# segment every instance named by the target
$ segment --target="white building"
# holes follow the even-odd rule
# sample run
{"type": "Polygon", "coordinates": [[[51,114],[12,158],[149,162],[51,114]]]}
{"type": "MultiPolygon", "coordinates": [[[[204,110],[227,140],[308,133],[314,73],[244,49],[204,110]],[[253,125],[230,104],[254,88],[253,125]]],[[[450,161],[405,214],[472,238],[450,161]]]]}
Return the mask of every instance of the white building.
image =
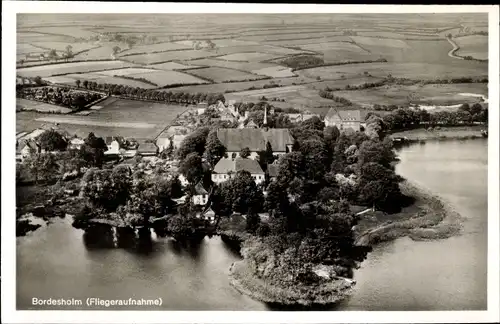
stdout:
{"type": "Polygon", "coordinates": [[[69,143],[69,148],[71,149],[75,149],[80,150],[81,148],[85,143],[83,139],[75,137],[76,138],[72,138],[69,143]]]}
{"type": "Polygon", "coordinates": [[[212,181],[218,184],[226,181],[230,179],[235,176],[238,171],[246,171],[250,173],[256,184],[259,184],[265,181],[265,174],[258,162],[253,159],[247,158],[242,158],[238,157],[233,159],[231,158],[223,158],[218,162],[214,168],[212,175],[212,181]]]}
{"type": "Polygon", "coordinates": [[[195,187],[194,189],[193,202],[195,205],[206,205],[208,201],[209,194],[207,190],[205,189],[200,181],[195,187]]]}

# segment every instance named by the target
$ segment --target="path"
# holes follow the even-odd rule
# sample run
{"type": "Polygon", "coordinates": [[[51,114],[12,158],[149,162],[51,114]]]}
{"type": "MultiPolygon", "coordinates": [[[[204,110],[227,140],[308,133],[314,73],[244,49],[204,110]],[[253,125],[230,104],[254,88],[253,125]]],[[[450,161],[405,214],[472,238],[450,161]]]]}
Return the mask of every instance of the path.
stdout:
{"type": "Polygon", "coordinates": [[[448,52],[448,56],[454,58],[462,60],[465,58],[456,55],[454,54],[458,49],[459,51],[459,46],[452,40],[450,38],[446,37],[446,38],[448,41],[453,47],[453,49],[452,49],[448,52]]]}

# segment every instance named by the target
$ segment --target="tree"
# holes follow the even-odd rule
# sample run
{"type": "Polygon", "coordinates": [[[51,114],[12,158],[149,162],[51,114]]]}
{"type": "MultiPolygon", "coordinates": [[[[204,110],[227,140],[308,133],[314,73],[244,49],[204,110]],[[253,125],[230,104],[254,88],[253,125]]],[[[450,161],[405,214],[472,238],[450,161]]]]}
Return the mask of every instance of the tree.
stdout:
{"type": "Polygon", "coordinates": [[[177,151],[177,155],[180,160],[183,160],[188,154],[193,153],[198,153],[198,155],[202,155],[204,153],[207,136],[210,130],[208,127],[199,128],[184,139],[180,145],[177,151]]]}
{"type": "Polygon", "coordinates": [[[246,231],[250,233],[255,234],[259,227],[260,223],[260,218],[258,214],[254,213],[251,213],[247,215],[246,220],[246,231]]]}
{"type": "Polygon", "coordinates": [[[376,115],[372,115],[367,119],[366,124],[365,134],[372,139],[383,139],[385,126],[383,120],[383,119],[376,115]]]}
{"type": "Polygon", "coordinates": [[[67,142],[65,138],[59,133],[52,129],[42,133],[38,139],[41,148],[46,151],[48,152],[57,151],[62,151],[66,150],[67,146],[67,142]]]}
{"type": "Polygon", "coordinates": [[[35,179],[35,183],[38,183],[38,179],[48,180],[56,175],[59,167],[57,163],[56,158],[53,154],[49,153],[36,153],[30,155],[27,160],[26,163],[30,172],[35,179]]]}
{"type": "Polygon", "coordinates": [[[58,56],[58,55],[55,49],[51,49],[48,54],[48,56],[49,60],[53,60],[53,59],[57,60],[58,56]]]}
{"type": "Polygon", "coordinates": [[[241,149],[240,154],[241,158],[248,158],[246,157],[250,156],[250,152],[251,153],[249,148],[247,147],[241,149]]]}
{"type": "Polygon", "coordinates": [[[76,86],[79,88],[80,87],[81,81],[77,79],[75,82],[76,86]]]}
{"type": "Polygon", "coordinates": [[[42,85],[44,83],[41,77],[40,76],[36,76],[34,79],[35,84],[38,85],[42,85]]]}
{"type": "Polygon", "coordinates": [[[84,80],[82,84],[84,88],[88,88],[88,82],[89,84],[88,80],[84,80]]]}
{"type": "Polygon", "coordinates": [[[207,137],[205,151],[205,157],[210,165],[214,167],[217,163],[226,153],[226,149],[217,136],[217,130],[212,130],[207,137]]]}
{"type": "Polygon", "coordinates": [[[203,175],[202,160],[200,156],[196,152],[192,152],[187,155],[180,163],[179,172],[184,175],[191,184],[195,184],[201,179],[203,175]]]}
{"type": "Polygon", "coordinates": [[[267,141],[266,144],[266,149],[267,150],[258,152],[258,156],[259,156],[258,160],[261,167],[264,171],[266,171],[268,166],[266,165],[271,164],[275,161],[275,157],[273,153],[271,145],[269,141],[267,141]]]}
{"type": "Polygon", "coordinates": [[[108,148],[104,140],[100,137],[96,137],[91,131],[85,140],[84,139],[84,144],[79,151],[81,158],[85,160],[88,164],[92,166],[101,167],[104,159],[104,153],[108,148]]]}
{"type": "Polygon", "coordinates": [[[117,46],[115,46],[112,48],[113,54],[114,55],[115,55],[122,50],[121,49],[121,48],[117,46]]]}

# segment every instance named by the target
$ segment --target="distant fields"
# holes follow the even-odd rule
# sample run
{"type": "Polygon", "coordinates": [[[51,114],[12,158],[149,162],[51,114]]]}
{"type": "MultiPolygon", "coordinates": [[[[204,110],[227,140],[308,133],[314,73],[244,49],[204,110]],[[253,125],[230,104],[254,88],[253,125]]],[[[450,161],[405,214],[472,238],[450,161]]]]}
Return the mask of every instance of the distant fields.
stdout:
{"type": "Polygon", "coordinates": [[[104,70],[109,69],[123,68],[133,66],[133,64],[127,62],[115,61],[95,61],[93,62],[85,62],[67,63],[53,64],[33,67],[17,69],[16,73],[21,76],[28,77],[35,77],[37,76],[44,77],[74,73],[82,73],[96,71],[100,71],[104,70]]]}
{"type": "MultiPolygon", "coordinates": [[[[460,36],[473,31],[487,31],[487,18],[442,18],[435,14],[429,21],[414,15],[385,15],[380,19],[369,16],[348,15],[308,16],[313,19],[296,19],[289,15],[285,22],[260,16],[254,20],[236,15],[221,15],[216,22],[207,15],[174,15],[167,21],[155,21],[127,19],[86,21],[83,17],[49,23],[42,19],[31,21],[18,20],[17,43],[17,77],[39,77],[49,82],[75,86],[77,79],[164,91],[198,93],[224,93],[226,98],[257,103],[263,95],[276,107],[292,107],[325,113],[331,106],[350,109],[362,106],[370,108],[374,104],[406,104],[409,97],[425,104],[454,104],[478,101],[475,97],[460,96],[460,92],[486,94],[487,84],[453,84],[417,86],[401,86],[393,85],[367,89],[345,91],[345,86],[356,86],[379,81],[390,76],[418,80],[448,79],[461,77],[484,78],[488,77],[488,63],[475,60],[461,60],[448,55],[453,46],[444,38],[450,33],[460,48],[455,54],[459,56],[470,56],[476,59],[486,59],[488,54],[488,37],[475,35],[460,36]],[[69,45],[76,56],[65,63],[40,61],[40,55],[54,48],[60,57],[69,45]],[[352,101],[354,106],[345,107],[329,99],[321,98],[317,92],[327,87],[343,89],[333,92],[352,101]],[[300,60],[295,60],[298,55],[310,57],[311,64],[326,66],[295,70],[300,60]],[[136,43],[127,43],[126,38],[135,36],[136,43]],[[283,59],[290,63],[290,67],[281,66],[283,59]],[[194,49],[195,42],[200,42],[201,49],[194,49]],[[120,38],[112,37],[112,33],[120,33],[120,38]],[[388,62],[371,62],[383,58],[388,62]],[[209,50],[210,40],[215,46],[209,50]]],[[[78,115],[57,116],[29,111],[18,112],[18,128],[56,122],[85,136],[91,131],[104,136],[120,134],[124,136],[153,137],[180,112],[187,107],[112,98],[78,115]]],[[[28,102],[23,107],[34,107],[34,103],[28,102]]],[[[50,110],[50,105],[37,107],[50,110]]]]}
{"type": "Polygon", "coordinates": [[[473,103],[480,102],[479,98],[475,97],[459,95],[462,93],[472,93],[488,95],[487,84],[476,83],[474,84],[442,84],[419,86],[420,85],[406,86],[386,86],[362,90],[352,91],[335,91],[334,94],[361,105],[370,107],[374,104],[389,105],[393,104],[400,105],[408,104],[410,102],[414,104],[429,105],[452,105],[466,103],[473,103]]]}

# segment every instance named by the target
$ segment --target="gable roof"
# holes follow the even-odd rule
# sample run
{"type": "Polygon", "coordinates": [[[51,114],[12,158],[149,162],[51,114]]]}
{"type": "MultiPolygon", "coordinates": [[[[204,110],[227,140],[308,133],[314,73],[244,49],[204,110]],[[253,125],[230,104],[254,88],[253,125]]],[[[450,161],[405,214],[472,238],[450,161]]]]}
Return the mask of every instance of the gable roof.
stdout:
{"type": "Polygon", "coordinates": [[[16,148],[16,153],[20,153],[27,147],[32,150],[37,151],[39,150],[39,146],[35,141],[31,140],[21,140],[18,144],[16,148]]]}
{"type": "Polygon", "coordinates": [[[239,151],[247,146],[252,151],[262,151],[266,149],[267,142],[270,142],[273,152],[285,152],[287,145],[292,145],[294,141],[288,129],[268,129],[267,131],[264,129],[242,128],[244,129],[236,128],[221,128],[217,130],[217,135],[222,144],[226,147],[227,151],[232,152],[239,151]]]}
{"type": "Polygon", "coordinates": [[[105,142],[108,146],[109,145],[115,140],[120,144],[122,144],[124,141],[123,137],[119,136],[107,136],[109,137],[105,137],[105,142]]]}
{"type": "Polygon", "coordinates": [[[204,188],[201,182],[201,181],[197,183],[194,189],[196,194],[199,195],[204,195],[208,194],[207,190],[204,188]]]}
{"type": "Polygon", "coordinates": [[[137,149],[138,154],[139,153],[156,153],[158,148],[157,147],[154,143],[140,143],[137,149]]]}
{"type": "Polygon", "coordinates": [[[362,122],[364,119],[365,113],[359,110],[338,110],[334,108],[330,108],[330,109],[325,117],[325,120],[329,119],[338,118],[343,121],[349,121],[362,122]]]}
{"type": "Polygon", "coordinates": [[[264,174],[264,173],[258,162],[252,159],[238,157],[238,158],[234,159],[228,158],[221,158],[214,168],[214,173],[222,174],[226,174],[230,172],[247,171],[252,174],[264,174]]]}

